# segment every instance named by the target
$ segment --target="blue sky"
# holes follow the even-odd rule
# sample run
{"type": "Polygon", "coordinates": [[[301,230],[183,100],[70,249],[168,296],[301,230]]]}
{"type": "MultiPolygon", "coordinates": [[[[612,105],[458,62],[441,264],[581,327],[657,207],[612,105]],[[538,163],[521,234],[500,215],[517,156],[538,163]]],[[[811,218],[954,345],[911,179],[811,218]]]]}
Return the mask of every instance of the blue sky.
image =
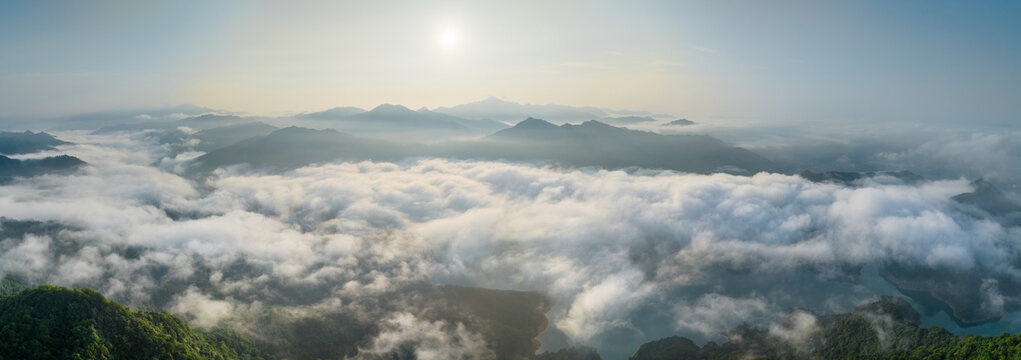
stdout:
{"type": "Polygon", "coordinates": [[[0,1],[0,115],[50,115],[115,108],[133,108],[188,103],[243,112],[273,114],[349,105],[369,107],[386,102],[428,107],[447,106],[494,96],[525,103],[553,103],[639,109],[703,118],[773,121],[921,121],[1017,123],[1021,108],[1021,3],[1002,1],[952,2],[926,1],[766,2],[602,1],[506,2],[220,2],[194,1],[156,2],[42,2],[0,1]],[[441,42],[446,33],[454,33],[454,43],[441,42]]]}

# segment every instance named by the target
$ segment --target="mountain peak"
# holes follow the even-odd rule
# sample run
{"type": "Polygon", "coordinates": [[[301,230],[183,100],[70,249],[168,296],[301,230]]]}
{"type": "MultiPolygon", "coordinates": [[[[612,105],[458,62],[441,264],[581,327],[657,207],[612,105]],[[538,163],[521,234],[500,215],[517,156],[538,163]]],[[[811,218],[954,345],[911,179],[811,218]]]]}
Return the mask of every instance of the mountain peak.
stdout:
{"type": "Polygon", "coordinates": [[[618,127],[595,120],[588,120],[576,125],[568,123],[561,125],[560,128],[570,132],[575,132],[579,131],[584,132],[590,135],[599,134],[611,134],[621,132],[628,132],[632,130],[622,127],[618,127]]]}
{"type": "Polygon", "coordinates": [[[512,128],[527,129],[537,129],[554,128],[557,126],[545,120],[529,117],[517,124],[512,128]]]}
{"type": "Polygon", "coordinates": [[[413,113],[414,111],[402,105],[385,103],[374,108],[369,112],[374,113],[413,113]]]}
{"type": "Polygon", "coordinates": [[[580,126],[590,128],[612,128],[616,129],[617,127],[608,124],[595,120],[588,120],[579,125],[580,126]]]}
{"type": "Polygon", "coordinates": [[[501,130],[489,136],[495,138],[514,138],[534,140],[535,136],[544,137],[553,135],[559,132],[560,127],[544,120],[531,117],[528,118],[509,128],[501,130]]]}
{"type": "Polygon", "coordinates": [[[479,101],[479,103],[490,103],[509,104],[517,104],[509,101],[503,100],[494,96],[491,96],[483,100],[479,101]]]}
{"type": "Polygon", "coordinates": [[[665,126],[682,126],[693,125],[696,123],[685,118],[681,118],[670,122],[664,125],[665,126]]]}
{"type": "Polygon", "coordinates": [[[273,131],[273,133],[281,134],[290,133],[306,133],[313,132],[316,130],[308,128],[300,127],[292,125],[288,127],[283,128],[273,131]]]}
{"type": "Polygon", "coordinates": [[[55,146],[69,144],[70,143],[57,139],[48,133],[42,132],[35,133],[27,130],[24,132],[8,132],[0,131],[0,154],[23,154],[32,153],[45,150],[53,150],[55,146]]]}

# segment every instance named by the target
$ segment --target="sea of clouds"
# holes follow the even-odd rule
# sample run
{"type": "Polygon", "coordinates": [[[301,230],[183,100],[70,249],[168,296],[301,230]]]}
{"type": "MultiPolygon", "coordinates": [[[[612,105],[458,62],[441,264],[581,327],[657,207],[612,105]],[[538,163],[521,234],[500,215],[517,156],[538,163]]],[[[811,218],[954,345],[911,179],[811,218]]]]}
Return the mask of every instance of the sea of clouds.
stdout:
{"type": "MultiPolygon", "coordinates": [[[[763,173],[751,176],[685,174],[671,171],[575,169],[520,163],[411,159],[397,163],[359,162],[319,164],[281,173],[256,172],[241,166],[218,170],[208,178],[190,179],[181,175],[198,153],[182,150],[188,144],[161,144],[150,134],[103,136],[61,132],[60,138],[76,143],[34,157],[65,153],[83,158],[90,165],[72,176],[43,176],[0,186],[0,216],[11,219],[56,221],[66,228],[52,235],[29,236],[0,243],[0,274],[15,274],[36,283],[94,287],[112,299],[138,306],[154,303],[154,293],[167,299],[163,307],[201,326],[212,326],[272,307],[304,311],[345,306],[341,299],[378,297],[397,287],[417,282],[542,291],[557,299],[544,340],[546,348],[578,344],[602,344],[609,359],[618,345],[630,352],[643,342],[676,333],[704,340],[743,322],[773,322],[781,311],[800,306],[822,312],[846,311],[877,294],[855,279],[862,266],[890,263],[979,271],[1020,279],[1021,229],[967,214],[951,197],[972,190],[966,178],[906,184],[894,178],[874,178],[854,187],[809,182],[797,176],[763,173]],[[196,285],[169,289],[161,284],[175,280],[196,285]]],[[[418,337],[423,359],[484,349],[476,335],[425,321],[408,312],[396,312],[379,319],[385,329],[364,353],[383,352],[404,337],[418,337]]],[[[932,151],[921,148],[887,155],[903,161],[932,151]]],[[[992,307],[1003,302],[994,291],[987,296],[992,307]]]]}

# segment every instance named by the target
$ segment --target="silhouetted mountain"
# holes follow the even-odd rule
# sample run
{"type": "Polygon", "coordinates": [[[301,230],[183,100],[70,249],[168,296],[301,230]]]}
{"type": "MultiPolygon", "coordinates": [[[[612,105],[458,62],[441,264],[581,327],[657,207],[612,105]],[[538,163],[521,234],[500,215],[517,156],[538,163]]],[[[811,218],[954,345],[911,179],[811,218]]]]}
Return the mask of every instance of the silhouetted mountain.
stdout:
{"type": "Polygon", "coordinates": [[[456,122],[449,119],[450,115],[437,116],[434,114],[417,112],[401,105],[383,104],[369,111],[342,118],[341,120],[347,122],[359,122],[369,125],[397,127],[404,129],[410,128],[433,129],[462,130],[468,129],[456,122]]]}
{"type": "Polygon", "coordinates": [[[30,131],[22,132],[0,132],[0,154],[9,155],[33,153],[46,150],[53,150],[55,146],[69,144],[68,142],[62,141],[57,139],[51,135],[44,132],[34,133],[30,131]]]}
{"type": "Polygon", "coordinates": [[[35,159],[19,160],[0,155],[0,184],[6,183],[18,177],[30,177],[48,174],[66,174],[75,171],[86,163],[75,157],[64,155],[35,159]]]}
{"type": "Polygon", "coordinates": [[[620,168],[637,167],[707,173],[718,172],[750,173],[772,169],[772,162],[746,150],[732,147],[712,137],[701,135],[669,136],[620,128],[594,121],[581,124],[556,126],[542,120],[530,118],[511,128],[500,131],[480,140],[438,143],[430,145],[404,144],[358,137],[331,130],[314,130],[295,127],[279,130],[268,135],[247,140],[211,152],[197,159],[202,164],[197,170],[208,170],[227,165],[247,163],[255,167],[294,168],[310,164],[344,159],[359,160],[392,161],[410,157],[425,156],[464,159],[535,161],[548,161],[570,166],[596,166],[615,169],[620,168]]]}
{"type": "Polygon", "coordinates": [[[379,140],[357,137],[330,129],[318,130],[295,127],[287,127],[263,136],[254,137],[210,152],[194,160],[200,164],[197,170],[210,170],[224,166],[245,163],[257,168],[291,169],[314,163],[328,162],[341,159],[358,160],[395,161],[416,153],[410,146],[379,140]]]}
{"type": "Polygon", "coordinates": [[[579,139],[600,138],[631,135],[642,136],[651,135],[655,137],[660,135],[647,132],[635,131],[620,127],[616,127],[594,120],[585,121],[579,125],[565,124],[558,126],[541,119],[529,118],[508,129],[500,131],[489,136],[489,138],[516,141],[530,141],[552,139],[579,139]]]}
{"type": "Polygon", "coordinates": [[[537,137],[548,138],[552,138],[556,136],[560,128],[558,126],[543,120],[530,117],[510,128],[502,130],[488,136],[491,139],[507,139],[511,140],[520,139],[536,139],[537,137]]]}
{"type": "Polygon", "coordinates": [[[200,131],[193,136],[201,141],[195,147],[196,150],[207,152],[216,149],[234,144],[249,138],[266,135],[278,129],[277,127],[260,122],[245,123],[212,128],[200,131]]]}
{"type": "Polygon", "coordinates": [[[715,138],[704,135],[663,135],[617,127],[591,120],[578,125],[566,124],[559,126],[534,118],[529,118],[515,126],[498,132],[480,141],[456,143],[449,145],[444,153],[451,156],[472,154],[477,158],[517,160],[545,160],[575,166],[597,166],[605,168],[617,168],[636,167],[704,173],[716,172],[749,173],[772,170],[774,166],[770,161],[747,150],[730,146],[715,138]]]}
{"type": "Polygon", "coordinates": [[[682,126],[693,125],[696,123],[694,122],[684,118],[676,120],[670,122],[666,124],[663,125],[665,126],[682,126]]]}
{"type": "Polygon", "coordinates": [[[434,112],[424,108],[416,111],[400,105],[382,104],[369,111],[361,111],[355,108],[337,108],[318,113],[300,115],[294,118],[302,125],[319,128],[330,128],[360,136],[406,141],[432,142],[448,138],[480,136],[508,127],[500,122],[485,120],[469,120],[446,114],[434,112]]]}

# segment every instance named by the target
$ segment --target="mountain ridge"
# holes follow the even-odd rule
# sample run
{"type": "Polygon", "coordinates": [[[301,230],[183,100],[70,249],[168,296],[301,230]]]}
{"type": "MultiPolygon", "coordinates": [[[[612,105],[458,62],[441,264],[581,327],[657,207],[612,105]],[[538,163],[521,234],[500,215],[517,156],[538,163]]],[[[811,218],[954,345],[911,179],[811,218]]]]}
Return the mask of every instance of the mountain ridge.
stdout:
{"type": "Polygon", "coordinates": [[[450,141],[431,144],[404,143],[360,137],[343,132],[292,127],[278,130],[267,135],[242,141],[234,145],[212,151],[194,160],[205,170],[226,165],[245,163],[258,167],[294,168],[310,164],[342,159],[353,160],[392,161],[413,157],[426,156],[460,159],[532,161],[549,161],[570,166],[596,166],[612,169],[633,167],[696,172],[702,173],[719,172],[752,173],[774,168],[769,160],[743,149],[730,146],[718,139],[705,135],[664,135],[618,127],[591,120],[578,125],[566,124],[558,126],[541,119],[530,118],[478,140],[450,141]]]}
{"type": "Polygon", "coordinates": [[[23,132],[0,132],[0,154],[7,155],[13,155],[33,153],[48,150],[54,150],[56,146],[71,144],[70,142],[63,141],[58,139],[52,135],[45,132],[39,132],[35,133],[27,130],[23,132]]]}

